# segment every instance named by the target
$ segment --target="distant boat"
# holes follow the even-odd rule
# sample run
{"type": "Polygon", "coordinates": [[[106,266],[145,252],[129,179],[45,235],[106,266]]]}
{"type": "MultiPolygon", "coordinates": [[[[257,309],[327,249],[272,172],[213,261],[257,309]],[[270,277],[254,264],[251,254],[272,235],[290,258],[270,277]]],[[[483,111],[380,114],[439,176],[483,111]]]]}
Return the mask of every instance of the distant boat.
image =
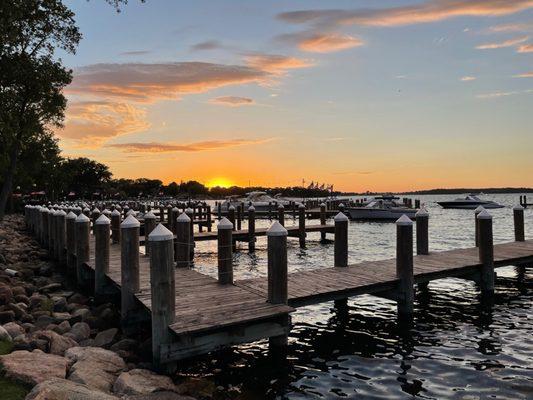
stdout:
{"type": "Polygon", "coordinates": [[[281,203],[284,207],[289,205],[290,201],[282,198],[278,195],[273,197],[264,192],[257,191],[253,191],[246,194],[246,198],[241,198],[237,196],[231,196],[226,199],[221,205],[221,210],[226,211],[228,210],[230,206],[234,206],[236,209],[239,204],[244,204],[245,210],[252,205],[258,211],[268,211],[271,207],[275,210],[281,203]]]}
{"type": "Polygon", "coordinates": [[[489,209],[503,208],[504,206],[500,204],[493,201],[487,200],[481,200],[477,195],[471,194],[462,198],[458,198],[454,200],[437,202],[440,206],[446,209],[475,209],[479,206],[489,209]]]}
{"type": "Polygon", "coordinates": [[[418,209],[410,208],[406,207],[398,201],[401,198],[391,195],[386,195],[373,198],[362,207],[348,207],[346,210],[351,220],[363,220],[386,221],[395,221],[405,214],[412,219],[416,218],[415,216],[418,209]]]}

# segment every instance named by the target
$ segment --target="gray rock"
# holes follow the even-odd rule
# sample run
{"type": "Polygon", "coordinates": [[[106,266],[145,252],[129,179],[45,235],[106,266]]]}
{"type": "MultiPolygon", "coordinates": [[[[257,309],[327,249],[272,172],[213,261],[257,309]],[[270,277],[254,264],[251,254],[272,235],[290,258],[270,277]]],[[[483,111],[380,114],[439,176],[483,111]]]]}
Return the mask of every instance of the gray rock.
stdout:
{"type": "Polygon", "coordinates": [[[55,312],[63,312],[67,310],[67,302],[64,296],[56,296],[51,299],[53,300],[54,304],[53,308],[55,312]]]}
{"type": "Polygon", "coordinates": [[[71,330],[71,326],[69,322],[70,321],[62,321],[57,327],[57,332],[61,334],[64,334],[70,331],[71,330]]]}
{"type": "Polygon", "coordinates": [[[52,354],[60,355],[64,355],[65,351],[70,348],[78,346],[78,343],[74,340],[70,338],[62,336],[54,331],[47,330],[43,331],[35,332],[34,336],[40,339],[46,340],[48,343],[48,351],[52,354]]]}
{"type": "Polygon", "coordinates": [[[90,336],[90,329],[89,325],[83,322],[76,322],[72,327],[69,333],[68,333],[64,335],[70,337],[78,342],[78,343],[89,338],[90,336]]]}
{"type": "Polygon", "coordinates": [[[58,355],[48,354],[36,350],[32,352],[26,351],[15,351],[6,355],[0,356],[0,365],[3,369],[6,378],[15,380],[32,386],[54,377],[60,378],[64,378],[66,374],[67,363],[67,359],[58,355]]]}
{"type": "Polygon", "coordinates": [[[125,338],[112,345],[110,349],[113,351],[117,351],[121,350],[128,351],[133,350],[139,346],[139,342],[133,339],[125,338]]]}
{"type": "Polygon", "coordinates": [[[18,324],[14,322],[10,322],[8,323],[7,323],[2,326],[9,334],[13,339],[20,335],[24,334],[25,332],[24,328],[18,324]]]}
{"type": "Polygon", "coordinates": [[[107,347],[112,344],[116,337],[118,332],[118,328],[112,328],[101,332],[97,334],[94,340],[94,346],[101,347],[107,347]]]}
{"type": "Polygon", "coordinates": [[[127,396],[122,399],[129,400],[197,400],[190,396],[180,395],[174,392],[163,391],[161,392],[156,392],[148,394],[137,395],[127,396]]]}
{"type": "Polygon", "coordinates": [[[91,388],[86,385],[81,384],[68,380],[54,378],[41,383],[34,387],[30,393],[26,396],[26,400],[118,400],[118,397],[113,396],[91,388]]]}
{"type": "Polygon", "coordinates": [[[12,337],[11,336],[7,330],[1,326],[0,327],[0,341],[5,341],[10,342],[12,341],[12,337]]]}
{"type": "Polygon", "coordinates": [[[113,385],[113,390],[115,394],[126,395],[147,394],[158,391],[176,391],[177,389],[171,379],[167,376],[159,375],[151,371],[143,369],[134,369],[127,372],[122,372],[113,385]]]}
{"type": "Polygon", "coordinates": [[[68,379],[106,392],[110,391],[117,377],[126,367],[124,361],[114,352],[100,348],[94,347],[75,347],[68,349],[65,353],[65,357],[73,364],[70,370],[68,379]]]}

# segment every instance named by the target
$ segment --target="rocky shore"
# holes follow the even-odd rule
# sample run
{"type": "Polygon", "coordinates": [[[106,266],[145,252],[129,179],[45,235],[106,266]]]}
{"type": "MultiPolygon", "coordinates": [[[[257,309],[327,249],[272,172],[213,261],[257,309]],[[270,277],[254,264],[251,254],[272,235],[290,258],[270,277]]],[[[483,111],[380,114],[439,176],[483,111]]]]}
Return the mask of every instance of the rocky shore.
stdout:
{"type": "Polygon", "coordinates": [[[175,382],[171,377],[157,374],[150,369],[149,354],[142,354],[151,347],[149,342],[127,337],[120,332],[118,311],[112,303],[96,304],[93,299],[75,291],[61,272],[49,258],[47,252],[25,231],[23,218],[19,216],[7,216],[0,224],[0,391],[2,400],[26,399],[31,400],[105,400],[121,399],[142,400],[190,400],[196,398],[226,398],[221,392],[205,390],[206,386],[215,386],[210,382],[192,379],[175,382]]]}

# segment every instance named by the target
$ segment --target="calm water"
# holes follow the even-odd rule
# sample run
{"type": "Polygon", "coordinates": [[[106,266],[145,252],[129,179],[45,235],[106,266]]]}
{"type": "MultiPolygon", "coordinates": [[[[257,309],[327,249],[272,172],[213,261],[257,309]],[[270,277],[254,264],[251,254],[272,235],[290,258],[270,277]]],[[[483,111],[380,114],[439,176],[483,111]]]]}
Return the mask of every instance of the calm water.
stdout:
{"type": "MultiPolygon", "coordinates": [[[[230,390],[239,398],[265,398],[273,397],[295,399],[332,398],[408,398],[413,396],[431,399],[455,398],[460,399],[500,398],[505,399],[533,398],[533,323],[531,269],[523,281],[514,267],[499,268],[494,305],[482,302],[474,283],[457,279],[438,280],[431,283],[429,296],[417,294],[415,318],[413,326],[400,326],[396,318],[396,304],[370,295],[348,299],[348,313],[336,309],[331,302],[300,308],[292,315],[293,327],[289,339],[288,358],[286,364],[280,365],[269,359],[266,341],[246,345],[190,362],[182,373],[208,375],[216,384],[230,390]]],[[[443,210],[434,202],[443,199],[452,199],[458,196],[418,196],[430,211],[430,249],[439,250],[473,246],[473,210],[443,210]]],[[[349,233],[349,262],[389,258],[395,255],[395,224],[350,222],[349,233]]],[[[297,238],[289,238],[289,272],[333,266],[333,245],[319,243],[319,233],[310,233],[306,250],[299,249],[297,238]]],[[[255,255],[249,255],[244,243],[235,255],[235,279],[266,276],[266,238],[258,238],[255,255]]],[[[504,209],[493,210],[495,243],[513,240],[512,207],[518,200],[518,195],[492,195],[487,197],[507,205],[504,209]]],[[[201,272],[216,276],[216,242],[197,243],[196,268],[201,272]]],[[[533,238],[533,209],[526,211],[526,237],[533,238]]],[[[267,226],[269,221],[260,221],[259,226],[267,226]]],[[[296,222],[288,217],[286,226],[296,222]]]]}

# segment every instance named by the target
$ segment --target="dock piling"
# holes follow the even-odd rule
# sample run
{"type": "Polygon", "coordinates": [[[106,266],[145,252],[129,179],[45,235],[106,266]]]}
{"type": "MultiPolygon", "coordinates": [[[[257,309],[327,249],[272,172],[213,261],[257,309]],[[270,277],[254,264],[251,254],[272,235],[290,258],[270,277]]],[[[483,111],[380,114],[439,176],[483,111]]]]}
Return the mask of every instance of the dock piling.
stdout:
{"type": "Polygon", "coordinates": [[[481,289],[483,293],[492,294],[494,291],[494,257],[493,234],[493,226],[492,215],[487,210],[483,210],[477,215],[479,236],[479,258],[482,265],[481,272],[481,289]]]}
{"type": "Polygon", "coordinates": [[[520,205],[518,205],[513,208],[514,230],[515,234],[515,241],[521,241],[521,242],[525,241],[524,226],[524,207],[520,205]]]}
{"type": "Polygon", "coordinates": [[[161,371],[163,367],[161,363],[161,346],[165,344],[170,344],[171,340],[169,326],[175,321],[175,306],[176,302],[175,289],[174,254],[173,233],[161,224],[158,224],[156,228],[148,235],[149,246],[151,247],[150,256],[150,271],[151,303],[152,352],[153,364],[161,371]]]}
{"type": "Polygon", "coordinates": [[[335,231],[334,246],[334,267],[348,267],[348,223],[349,221],[347,216],[340,211],[334,218],[335,231]]]}
{"type": "Polygon", "coordinates": [[[248,209],[248,238],[249,252],[255,252],[255,244],[256,240],[255,233],[255,207],[251,206],[248,209]]]}
{"type": "Polygon", "coordinates": [[[398,312],[400,317],[409,317],[413,314],[414,308],[414,287],[413,264],[413,223],[411,219],[405,215],[396,220],[397,232],[396,259],[396,273],[399,281],[398,286],[398,293],[397,300],[398,312]]]}
{"type": "Polygon", "coordinates": [[[284,205],[280,203],[277,210],[278,212],[278,221],[283,227],[285,223],[284,205]]]}
{"type": "Polygon", "coordinates": [[[174,256],[176,260],[178,268],[184,268],[189,267],[190,263],[190,253],[189,249],[190,243],[190,226],[192,222],[189,216],[185,213],[181,213],[176,220],[176,233],[175,252],[174,256]]]}
{"type": "Polygon", "coordinates": [[[107,280],[106,276],[109,272],[110,239],[110,224],[111,222],[103,213],[94,223],[93,229],[95,237],[95,282],[94,293],[96,298],[105,294],[106,280],[107,280]]]}
{"type": "Polygon", "coordinates": [[[479,247],[479,225],[477,216],[484,210],[484,209],[481,205],[477,207],[474,212],[475,226],[475,246],[478,247],[479,247]]]}
{"type": "MultiPolygon", "coordinates": [[[[321,225],[325,225],[326,223],[326,205],[325,203],[321,203],[320,206],[320,223],[321,225]]],[[[326,237],[326,232],[322,231],[321,232],[321,241],[325,241],[326,237]]]]}
{"type": "Polygon", "coordinates": [[[139,291],[140,284],[139,269],[139,239],[140,223],[133,215],[129,215],[121,224],[121,317],[123,325],[127,325],[136,307],[136,303],[134,294],[139,291]]]}
{"type": "Polygon", "coordinates": [[[148,241],[146,240],[151,232],[155,229],[156,223],[156,218],[155,214],[151,211],[148,211],[144,216],[144,225],[145,247],[145,254],[149,256],[150,248],[148,241]]]}
{"type": "Polygon", "coordinates": [[[428,211],[424,208],[420,208],[418,212],[415,214],[416,218],[416,243],[417,255],[429,255],[429,215],[428,211]]]}
{"type": "Polygon", "coordinates": [[[75,232],[76,254],[76,274],[78,286],[85,287],[84,270],[84,264],[90,259],[89,248],[90,226],[90,219],[85,214],[81,213],[75,220],[75,232]]]}
{"type": "Polygon", "coordinates": [[[305,248],[306,246],[306,217],[305,212],[306,214],[306,208],[304,204],[300,204],[298,207],[298,214],[299,218],[298,220],[298,224],[299,232],[298,230],[299,244],[300,248],[305,248]]]}
{"type": "Polygon", "coordinates": [[[56,222],[57,236],[56,240],[57,248],[57,258],[60,265],[65,265],[66,259],[65,246],[66,248],[66,213],[62,210],[58,210],[56,218],[57,218],[56,222]]]}
{"type": "Polygon", "coordinates": [[[226,218],[222,218],[217,226],[218,240],[218,281],[222,284],[233,284],[233,268],[232,264],[233,250],[232,238],[233,232],[233,224],[226,218]]]}
{"type": "Polygon", "coordinates": [[[120,242],[120,232],[121,216],[121,212],[117,209],[116,209],[112,211],[111,216],[111,221],[112,243],[116,244],[120,242]]]}

